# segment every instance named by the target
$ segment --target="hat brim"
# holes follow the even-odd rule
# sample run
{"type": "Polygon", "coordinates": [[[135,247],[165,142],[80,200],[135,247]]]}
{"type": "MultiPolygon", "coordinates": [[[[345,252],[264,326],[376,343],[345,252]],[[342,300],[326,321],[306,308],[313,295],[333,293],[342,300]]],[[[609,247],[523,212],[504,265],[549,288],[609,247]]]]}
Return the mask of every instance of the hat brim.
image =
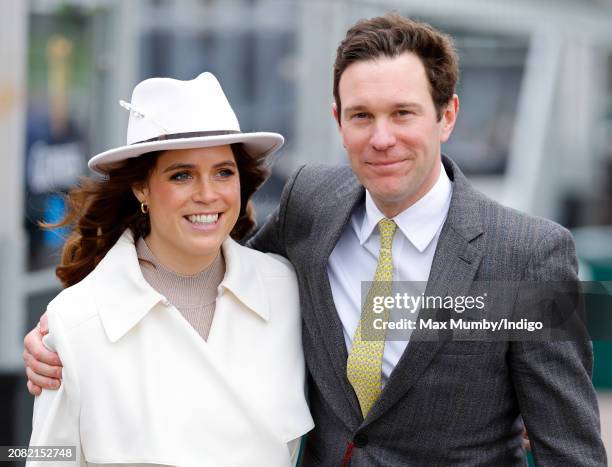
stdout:
{"type": "Polygon", "coordinates": [[[278,133],[266,132],[255,132],[253,133],[241,133],[225,135],[205,136],[138,143],[109,150],[92,157],[88,163],[89,168],[103,175],[108,173],[108,166],[130,158],[134,158],[147,153],[156,151],[201,148],[219,146],[236,143],[243,143],[246,151],[253,157],[257,159],[265,157],[278,150],[284,143],[284,137],[278,133]]]}

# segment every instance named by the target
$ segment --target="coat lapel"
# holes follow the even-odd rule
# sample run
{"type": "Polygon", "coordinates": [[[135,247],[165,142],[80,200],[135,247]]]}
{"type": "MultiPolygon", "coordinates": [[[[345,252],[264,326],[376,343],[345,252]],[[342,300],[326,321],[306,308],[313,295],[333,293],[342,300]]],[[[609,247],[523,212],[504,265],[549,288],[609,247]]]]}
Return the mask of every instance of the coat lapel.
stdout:
{"type": "MultiPolygon", "coordinates": [[[[470,186],[461,172],[449,159],[443,158],[445,168],[453,184],[453,193],[448,215],[440,235],[435,253],[425,294],[429,296],[462,296],[468,293],[481,262],[482,254],[471,242],[483,233],[482,222],[475,206],[477,194],[470,186]]],[[[438,334],[432,335],[430,331],[415,330],[407,347],[389,378],[381,396],[375,404],[364,422],[367,426],[392,407],[417,381],[438,352],[448,339],[447,334],[438,334]]],[[[420,314],[421,318],[427,315],[438,320],[449,319],[437,310],[423,310],[426,314],[420,314]]]]}
{"type": "Polygon", "coordinates": [[[334,202],[329,204],[335,207],[329,210],[328,205],[319,211],[317,230],[326,234],[321,236],[319,246],[313,257],[313,276],[319,289],[312,293],[319,296],[313,315],[304,315],[306,323],[318,331],[323,336],[323,344],[331,360],[332,368],[337,384],[343,391],[352,409],[349,413],[343,409],[339,410],[337,415],[351,425],[359,422],[357,416],[360,412],[358,401],[346,377],[346,361],[348,356],[343,334],[342,325],[334,303],[327,268],[329,258],[344,229],[349,223],[353,211],[359,203],[363,202],[365,190],[351,173],[350,177],[345,177],[334,193],[334,202]],[[310,316],[314,316],[314,322],[308,323],[310,316]]]}

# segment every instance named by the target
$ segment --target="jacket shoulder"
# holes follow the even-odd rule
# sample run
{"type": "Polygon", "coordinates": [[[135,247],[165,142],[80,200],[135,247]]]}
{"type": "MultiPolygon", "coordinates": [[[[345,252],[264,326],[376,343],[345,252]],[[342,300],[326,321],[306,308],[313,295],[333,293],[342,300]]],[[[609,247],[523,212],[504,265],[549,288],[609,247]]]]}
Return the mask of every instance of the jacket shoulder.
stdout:
{"type": "Polygon", "coordinates": [[[295,185],[302,191],[308,191],[320,193],[322,189],[326,192],[348,182],[356,182],[356,178],[350,166],[348,165],[331,165],[313,164],[303,166],[299,171],[296,178],[295,185]]]}
{"type": "Polygon", "coordinates": [[[455,221],[453,228],[471,231],[470,222],[477,222],[479,228],[471,233],[482,232],[470,243],[482,252],[484,258],[480,270],[481,278],[512,280],[524,280],[530,276],[550,280],[572,280],[577,269],[574,241],[569,231],[557,223],[545,218],[531,215],[503,205],[480,194],[475,194],[464,207],[457,209],[453,216],[455,221]],[[464,222],[456,220],[462,217],[469,220],[464,222]],[[472,214],[467,213],[468,209],[472,214]]]}
{"type": "Polygon", "coordinates": [[[550,235],[571,236],[568,229],[559,224],[549,219],[529,214],[501,204],[481,194],[481,198],[480,209],[486,225],[487,230],[496,225],[496,230],[506,232],[506,237],[515,241],[519,240],[528,242],[537,241],[550,235]]]}
{"type": "Polygon", "coordinates": [[[54,313],[60,318],[66,329],[75,327],[97,315],[98,311],[93,302],[91,282],[88,275],[85,279],[61,291],[47,306],[47,310],[54,313]]]}
{"type": "Polygon", "coordinates": [[[346,165],[331,166],[327,165],[304,165],[296,175],[286,204],[285,225],[288,229],[285,233],[288,238],[300,237],[316,222],[319,215],[327,213],[348,203],[363,194],[363,188],[353,172],[350,166],[346,165]]]}
{"type": "Polygon", "coordinates": [[[520,242],[522,247],[528,247],[533,241],[537,241],[553,233],[565,237],[570,235],[568,230],[551,220],[525,213],[504,205],[490,198],[473,186],[454,162],[449,158],[443,155],[443,163],[447,172],[453,183],[453,193],[449,215],[455,225],[480,225],[489,236],[493,235],[499,244],[504,242],[515,243],[520,242]]]}
{"type": "Polygon", "coordinates": [[[305,164],[300,172],[300,176],[313,178],[319,180],[326,178],[346,177],[349,174],[353,174],[351,167],[348,165],[337,165],[315,164],[305,164]]]}

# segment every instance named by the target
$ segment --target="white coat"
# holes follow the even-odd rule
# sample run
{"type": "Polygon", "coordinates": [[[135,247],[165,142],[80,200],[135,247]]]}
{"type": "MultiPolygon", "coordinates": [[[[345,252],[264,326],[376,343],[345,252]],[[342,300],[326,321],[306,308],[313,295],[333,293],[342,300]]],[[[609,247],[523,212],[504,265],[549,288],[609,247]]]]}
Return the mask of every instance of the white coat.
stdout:
{"type": "MultiPolygon", "coordinates": [[[[83,281],[62,291],[48,306],[50,335],[47,343],[57,350],[63,363],[63,383],[58,391],[45,390],[35,401],[31,446],[54,445],[73,445],[77,447],[78,465],[116,464],[138,465],[283,467],[291,465],[288,442],[300,437],[314,427],[304,395],[305,371],[302,353],[298,288],[293,268],[284,260],[246,248],[227,238],[222,246],[227,272],[218,289],[215,314],[208,340],[204,341],[176,309],[144,280],[139,266],[132,234],[127,230],[98,265],[83,281]]],[[[39,466],[50,467],[56,463],[45,461],[39,466]]],[[[75,465],[61,461],[58,466],[75,465]]]]}

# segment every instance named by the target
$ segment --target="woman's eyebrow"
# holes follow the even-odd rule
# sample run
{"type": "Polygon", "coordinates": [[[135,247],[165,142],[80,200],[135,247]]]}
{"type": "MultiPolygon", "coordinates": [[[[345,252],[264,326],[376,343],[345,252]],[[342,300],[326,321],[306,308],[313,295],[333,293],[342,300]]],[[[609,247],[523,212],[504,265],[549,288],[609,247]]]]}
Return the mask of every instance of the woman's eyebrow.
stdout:
{"type": "MultiPolygon", "coordinates": [[[[163,170],[163,174],[164,173],[176,170],[193,170],[196,166],[195,164],[181,163],[174,163],[169,166],[163,170]]],[[[216,168],[223,166],[228,166],[237,167],[236,163],[232,159],[228,159],[215,164],[211,167],[216,168]]]]}
{"type": "Polygon", "coordinates": [[[174,163],[169,166],[163,170],[163,173],[179,169],[192,169],[196,166],[192,164],[180,163],[174,163]]]}
{"type": "Polygon", "coordinates": [[[235,167],[237,166],[235,162],[232,160],[229,159],[218,163],[213,166],[213,168],[217,168],[223,166],[231,166],[235,167]]]}

